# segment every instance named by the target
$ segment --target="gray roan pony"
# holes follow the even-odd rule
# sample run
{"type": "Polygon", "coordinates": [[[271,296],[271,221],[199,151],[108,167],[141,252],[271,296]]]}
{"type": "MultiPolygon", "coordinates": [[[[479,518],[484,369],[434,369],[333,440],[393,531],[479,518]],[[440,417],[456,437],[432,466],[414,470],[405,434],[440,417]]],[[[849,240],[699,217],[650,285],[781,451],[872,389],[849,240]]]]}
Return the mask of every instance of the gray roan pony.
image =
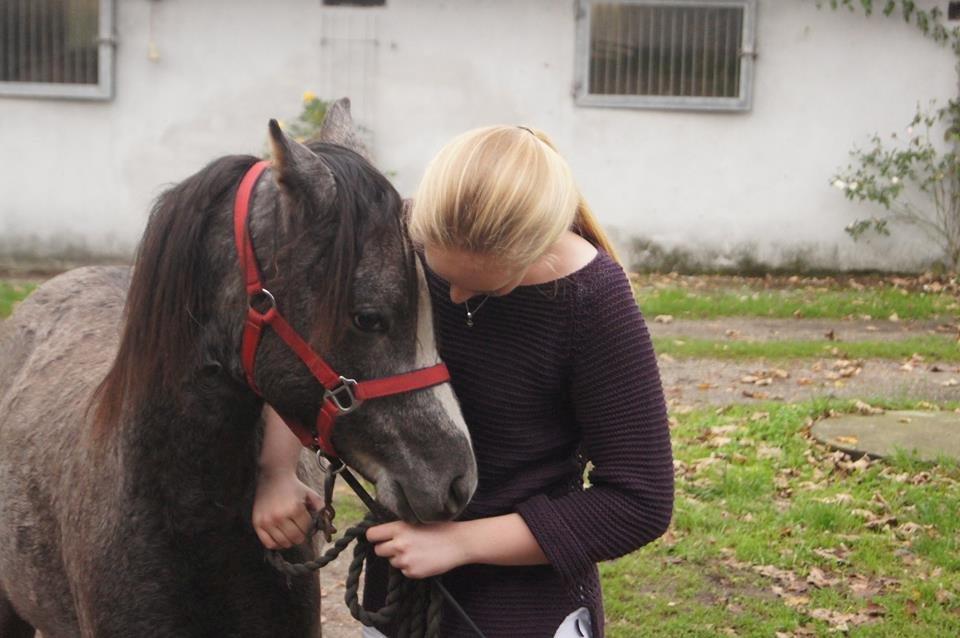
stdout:
{"type": "MultiPolygon", "coordinates": [[[[239,180],[256,157],[230,156],[216,160],[160,197],[153,210],[133,268],[98,267],[73,270],[40,286],[2,326],[0,345],[0,636],[89,637],[302,637],[319,635],[317,579],[284,577],[267,564],[250,520],[262,426],[259,418],[262,402],[246,384],[238,352],[247,301],[233,241],[232,202],[239,180]]],[[[403,231],[402,200],[386,179],[353,149],[348,101],[334,105],[319,142],[303,147],[270,124],[274,163],[256,190],[249,224],[265,281],[291,325],[342,374],[360,379],[383,377],[437,362],[430,308],[422,271],[403,231]]],[[[379,501],[405,519],[426,521],[453,518],[466,504],[476,486],[476,467],[469,438],[448,383],[430,389],[373,400],[338,420],[333,440],[343,459],[376,484],[379,501]]],[[[281,340],[268,330],[258,352],[256,382],[269,404],[310,424],[323,397],[319,384],[281,340]]],[[[308,560],[315,550],[303,546],[286,552],[288,560],[308,560]]]]}

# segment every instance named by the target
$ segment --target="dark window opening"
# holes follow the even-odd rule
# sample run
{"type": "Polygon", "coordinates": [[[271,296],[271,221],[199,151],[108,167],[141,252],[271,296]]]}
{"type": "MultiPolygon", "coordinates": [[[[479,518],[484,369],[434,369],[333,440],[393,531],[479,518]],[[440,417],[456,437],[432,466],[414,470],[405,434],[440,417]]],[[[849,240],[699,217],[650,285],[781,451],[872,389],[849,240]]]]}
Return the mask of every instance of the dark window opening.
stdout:
{"type": "Polygon", "coordinates": [[[601,3],[592,4],[590,23],[589,95],[621,95],[736,98],[740,95],[741,54],[745,10],[741,7],[687,6],[655,3],[639,4],[617,2],[601,3]]]}
{"type": "Polygon", "coordinates": [[[353,6],[362,7],[385,6],[387,0],[323,0],[323,6],[353,6]]]}
{"type": "Polygon", "coordinates": [[[0,82],[95,85],[99,84],[99,36],[100,0],[0,0],[0,82]]]}

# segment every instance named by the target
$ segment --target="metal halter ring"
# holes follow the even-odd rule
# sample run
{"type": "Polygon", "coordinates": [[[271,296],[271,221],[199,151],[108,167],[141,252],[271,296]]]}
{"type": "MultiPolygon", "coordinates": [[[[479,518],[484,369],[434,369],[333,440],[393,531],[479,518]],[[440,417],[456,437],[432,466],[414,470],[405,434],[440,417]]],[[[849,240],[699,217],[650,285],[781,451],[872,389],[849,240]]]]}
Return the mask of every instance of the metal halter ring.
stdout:
{"type": "Polygon", "coordinates": [[[362,401],[355,396],[354,389],[358,384],[356,380],[339,376],[340,383],[333,388],[325,391],[324,398],[333,402],[341,414],[347,414],[359,407],[362,401]],[[346,405],[343,399],[347,400],[346,405]]]}
{"type": "Polygon", "coordinates": [[[251,308],[262,315],[264,315],[271,310],[277,308],[277,303],[275,298],[269,290],[263,288],[258,292],[249,296],[248,303],[251,308]],[[259,301],[264,299],[270,305],[266,310],[261,312],[259,309],[254,306],[255,302],[259,301]]]}
{"type": "Polygon", "coordinates": [[[344,470],[345,466],[344,462],[338,458],[332,458],[328,456],[321,450],[316,450],[316,458],[319,466],[322,472],[335,475],[338,474],[344,470]]]}

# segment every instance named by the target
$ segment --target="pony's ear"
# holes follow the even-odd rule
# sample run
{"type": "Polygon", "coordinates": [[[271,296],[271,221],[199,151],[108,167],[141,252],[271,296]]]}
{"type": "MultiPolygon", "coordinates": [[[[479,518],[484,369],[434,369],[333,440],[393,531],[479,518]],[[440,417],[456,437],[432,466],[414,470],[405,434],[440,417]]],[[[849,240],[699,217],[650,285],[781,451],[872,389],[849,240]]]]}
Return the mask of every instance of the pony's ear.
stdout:
{"type": "Polygon", "coordinates": [[[272,152],[274,172],[278,185],[294,198],[303,193],[302,189],[320,189],[326,198],[332,198],[336,187],[333,175],[326,163],[317,155],[304,145],[290,138],[284,134],[276,119],[270,119],[269,124],[270,141],[272,152]]]}
{"type": "Polygon", "coordinates": [[[351,113],[351,104],[349,98],[342,97],[328,107],[320,132],[316,139],[322,142],[340,145],[354,151],[372,163],[368,151],[359,138],[351,113]]]}

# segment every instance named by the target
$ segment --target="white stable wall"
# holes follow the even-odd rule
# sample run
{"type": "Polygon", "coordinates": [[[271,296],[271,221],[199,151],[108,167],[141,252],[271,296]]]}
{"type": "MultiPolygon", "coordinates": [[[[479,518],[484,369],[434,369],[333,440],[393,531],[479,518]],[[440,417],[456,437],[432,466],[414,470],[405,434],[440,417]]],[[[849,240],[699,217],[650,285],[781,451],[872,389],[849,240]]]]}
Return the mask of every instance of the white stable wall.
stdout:
{"type": "Polygon", "coordinates": [[[350,94],[378,162],[405,195],[411,193],[426,162],[447,139],[468,128],[491,123],[524,123],[547,130],[571,164],[584,192],[603,222],[626,243],[635,236],[694,251],[732,253],[746,247],[771,265],[800,253],[814,264],[831,267],[912,268],[936,250],[924,250],[907,234],[855,245],[842,230],[849,221],[872,212],[867,205],[850,204],[828,182],[835,169],[848,163],[848,150],[874,132],[904,130],[919,99],[947,99],[958,92],[953,56],[901,20],[816,9],[813,0],[760,0],[753,110],[743,114],[577,107],[573,99],[576,14],[574,0],[388,0],[385,8],[325,8],[319,0],[118,0],[115,98],[107,103],[0,97],[0,261],[28,256],[89,257],[130,254],[142,230],[151,200],[165,188],[221,154],[264,151],[268,118],[294,119],[304,90],[326,97],[350,94]],[[159,59],[147,56],[152,36],[159,59]]]}

